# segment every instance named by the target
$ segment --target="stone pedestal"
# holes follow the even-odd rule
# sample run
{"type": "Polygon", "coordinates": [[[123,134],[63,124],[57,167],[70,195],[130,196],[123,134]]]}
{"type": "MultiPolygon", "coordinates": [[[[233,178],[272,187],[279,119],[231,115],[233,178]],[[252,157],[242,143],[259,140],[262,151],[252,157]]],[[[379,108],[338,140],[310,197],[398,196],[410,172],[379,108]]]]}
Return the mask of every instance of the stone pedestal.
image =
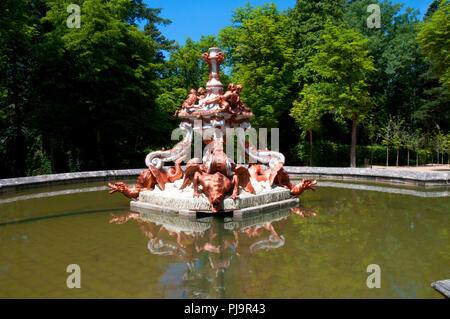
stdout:
{"type": "MultiPolygon", "coordinates": [[[[193,197],[193,190],[191,186],[181,191],[179,188],[180,181],[177,182],[166,185],[166,189],[162,191],[157,187],[152,191],[144,191],[140,193],[137,201],[132,201],[130,204],[131,209],[140,212],[144,209],[145,210],[161,211],[165,213],[193,216],[198,212],[211,213],[211,207],[209,201],[205,196],[198,198],[193,197]]],[[[255,214],[265,211],[275,210],[283,207],[297,205],[299,202],[298,198],[292,198],[288,189],[281,187],[267,187],[264,189],[261,185],[257,185],[256,189],[257,193],[253,194],[248,193],[241,189],[239,193],[239,198],[233,200],[229,198],[230,194],[226,196],[223,202],[223,211],[233,212],[233,216],[238,218],[244,215],[255,214]]]]}

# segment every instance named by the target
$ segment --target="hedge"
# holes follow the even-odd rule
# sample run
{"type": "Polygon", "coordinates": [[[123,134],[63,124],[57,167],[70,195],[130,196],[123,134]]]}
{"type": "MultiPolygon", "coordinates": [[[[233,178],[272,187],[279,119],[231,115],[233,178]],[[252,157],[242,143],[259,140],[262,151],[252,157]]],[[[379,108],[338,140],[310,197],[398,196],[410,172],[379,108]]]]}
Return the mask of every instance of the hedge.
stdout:
{"type": "MultiPolygon", "coordinates": [[[[345,145],[324,141],[313,142],[313,166],[332,167],[348,167],[350,163],[350,145],[345,145]]],[[[364,167],[370,165],[386,165],[386,146],[379,145],[369,146],[363,146],[357,145],[356,152],[357,167],[364,167]],[[371,152],[371,148],[373,151],[373,162],[370,164],[371,152]]],[[[292,148],[288,165],[296,165],[305,166],[309,165],[309,160],[310,146],[308,142],[302,142],[292,148]]],[[[431,163],[432,155],[430,150],[419,150],[419,165],[426,163],[431,163]]],[[[399,153],[399,165],[407,165],[407,148],[400,148],[399,153]]],[[[389,166],[396,166],[396,151],[393,147],[389,147],[389,166]]],[[[416,165],[416,151],[410,150],[410,166],[416,165]]],[[[444,154],[444,163],[448,162],[448,154],[444,154]]],[[[436,154],[433,154],[433,159],[436,163],[436,154]]]]}

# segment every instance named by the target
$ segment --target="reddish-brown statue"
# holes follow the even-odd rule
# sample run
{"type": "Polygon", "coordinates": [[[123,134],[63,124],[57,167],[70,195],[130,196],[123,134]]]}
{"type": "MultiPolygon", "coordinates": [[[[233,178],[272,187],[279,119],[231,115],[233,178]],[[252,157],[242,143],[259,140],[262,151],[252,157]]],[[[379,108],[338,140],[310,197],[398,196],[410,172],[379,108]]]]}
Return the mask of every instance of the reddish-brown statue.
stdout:
{"type": "MultiPolygon", "coordinates": [[[[189,210],[196,206],[192,204],[192,200],[183,201],[183,189],[193,184],[193,197],[199,197],[202,192],[208,199],[213,213],[223,210],[223,201],[228,193],[233,200],[239,198],[240,187],[249,193],[255,194],[255,188],[259,191],[265,188],[265,184],[280,186],[289,189],[290,195],[297,196],[309,189],[313,190],[317,181],[305,179],[295,184],[291,183],[289,176],[283,168],[285,157],[280,152],[258,149],[247,141],[244,134],[238,135],[238,146],[250,163],[249,168],[242,166],[237,166],[233,160],[234,152],[228,157],[224,150],[224,146],[228,137],[228,129],[235,129],[248,130],[250,126],[250,120],[253,115],[251,110],[242,100],[240,94],[243,86],[230,83],[223,94],[223,85],[220,81],[220,64],[225,60],[225,55],[217,48],[210,48],[209,53],[203,53],[202,58],[209,65],[209,80],[206,84],[206,91],[201,87],[197,90],[191,89],[180,110],[176,111],[174,115],[181,119],[180,128],[185,133],[182,140],[169,150],[164,149],[152,152],[147,155],[145,162],[148,168],[141,173],[135,186],[129,187],[123,183],[108,184],[112,189],[109,193],[120,192],[130,198],[137,198],[140,192],[146,190],[152,191],[157,184],[159,189],[168,191],[174,198],[181,197],[173,207],[184,210],[189,210]],[[191,153],[191,146],[195,133],[200,133],[207,148],[202,154],[202,159],[194,158],[188,162],[184,174],[179,163],[191,153]],[[163,164],[175,162],[175,167],[165,169],[163,164]],[[173,182],[184,178],[182,184],[173,182]],[[173,183],[170,187],[166,188],[167,183],[173,183]]],[[[273,202],[279,200],[274,197],[273,202]]]]}
{"type": "Polygon", "coordinates": [[[206,93],[204,89],[204,88],[201,87],[197,90],[198,96],[199,94],[198,99],[201,100],[206,98],[206,93]]]}
{"type": "Polygon", "coordinates": [[[172,167],[168,169],[160,168],[162,169],[157,169],[151,166],[149,168],[142,171],[138,178],[136,186],[130,187],[122,182],[117,182],[113,184],[109,183],[107,185],[113,189],[109,193],[119,192],[123,194],[130,199],[134,199],[138,197],[140,192],[146,190],[153,190],[157,183],[162,190],[166,189],[165,188],[165,184],[169,182],[171,183],[182,178],[184,174],[182,169],[180,165],[181,159],[175,163],[175,167],[172,167]]]}
{"type": "Polygon", "coordinates": [[[195,104],[198,98],[196,93],[198,92],[194,89],[191,89],[189,92],[188,98],[186,99],[182,105],[182,108],[174,113],[174,116],[176,116],[181,112],[186,109],[194,107],[195,104]]]}
{"type": "Polygon", "coordinates": [[[255,164],[251,164],[248,170],[251,177],[258,181],[268,181],[270,185],[278,185],[289,189],[291,195],[297,196],[309,189],[314,191],[316,189],[312,186],[318,182],[315,180],[304,179],[295,184],[295,185],[291,183],[288,173],[283,169],[283,163],[278,163],[275,167],[271,168],[263,169],[261,165],[255,164]]]}
{"type": "Polygon", "coordinates": [[[230,198],[233,199],[239,198],[239,186],[243,187],[247,192],[255,194],[255,191],[250,181],[250,175],[245,167],[240,166],[235,169],[233,177],[231,179],[221,172],[216,170],[208,171],[205,165],[196,164],[193,162],[187,165],[184,182],[180,188],[181,190],[193,183],[194,193],[193,197],[200,197],[199,186],[200,184],[202,186],[202,190],[208,199],[213,213],[216,213],[220,211],[222,207],[222,203],[226,194],[232,191],[230,198]]]}

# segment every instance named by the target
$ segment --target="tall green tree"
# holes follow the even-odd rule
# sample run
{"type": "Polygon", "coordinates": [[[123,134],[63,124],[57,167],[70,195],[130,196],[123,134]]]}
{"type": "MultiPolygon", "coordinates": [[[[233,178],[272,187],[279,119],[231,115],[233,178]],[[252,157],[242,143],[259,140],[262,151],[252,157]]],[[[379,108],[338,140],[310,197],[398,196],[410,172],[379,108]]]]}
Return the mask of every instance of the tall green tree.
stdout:
{"type": "Polygon", "coordinates": [[[320,84],[312,84],[310,87],[306,84],[300,93],[299,100],[294,101],[290,114],[295,120],[301,132],[301,136],[304,138],[307,132],[309,135],[310,152],[309,159],[309,165],[313,166],[313,131],[320,127],[320,120],[326,111],[326,109],[322,106],[326,105],[325,97],[320,87],[320,84]]]}
{"type": "Polygon", "coordinates": [[[399,116],[394,116],[393,118],[389,120],[392,128],[392,131],[391,142],[394,147],[396,151],[396,166],[399,166],[399,153],[400,147],[404,145],[403,132],[404,134],[404,125],[405,121],[399,116]]]}
{"type": "Polygon", "coordinates": [[[296,58],[293,73],[294,79],[297,89],[301,90],[304,84],[311,84],[315,79],[315,73],[307,67],[308,59],[316,53],[316,46],[320,43],[327,19],[331,19],[335,23],[341,23],[343,18],[345,5],[345,0],[323,0],[319,1],[297,0],[295,6],[287,12],[289,28],[292,34],[293,42],[292,42],[296,58]]]}
{"type": "Polygon", "coordinates": [[[331,21],[328,21],[322,38],[323,42],[316,47],[317,53],[311,57],[309,62],[308,67],[319,75],[321,79],[318,89],[318,93],[323,96],[322,100],[326,102],[325,106],[338,120],[347,119],[352,121],[351,139],[350,166],[356,168],[356,153],[357,131],[358,125],[370,111],[374,105],[368,91],[368,83],[370,74],[376,70],[373,64],[373,60],[365,48],[368,41],[355,31],[341,24],[337,26],[333,25],[331,21]]]}
{"type": "Polygon", "coordinates": [[[140,30],[137,25],[138,20],[146,21],[151,26],[161,21],[155,15],[159,11],[146,10],[141,1],[121,1],[85,0],[79,2],[81,9],[81,28],[67,28],[66,23],[68,15],[66,8],[72,1],[52,1],[48,3],[50,9],[43,21],[49,30],[44,35],[44,41],[40,44],[41,58],[41,67],[35,77],[41,81],[42,106],[35,116],[44,135],[44,141],[51,154],[60,154],[52,159],[61,170],[67,164],[68,158],[64,154],[71,150],[80,149],[80,155],[84,164],[84,169],[96,169],[110,167],[125,167],[137,161],[147,147],[166,142],[166,138],[156,133],[168,131],[167,113],[155,102],[159,92],[158,80],[162,67],[162,61],[160,56],[161,44],[155,40],[155,34],[140,30]]]}
{"type": "Polygon", "coordinates": [[[375,117],[380,127],[387,121],[390,115],[401,114],[410,124],[414,122],[414,113],[421,106],[425,79],[420,76],[425,73],[428,68],[420,52],[416,38],[418,30],[418,12],[409,8],[402,9],[403,5],[398,3],[393,4],[389,1],[356,0],[348,3],[344,17],[345,22],[351,27],[359,31],[364,37],[368,39],[367,48],[374,59],[374,64],[377,70],[371,77],[370,92],[378,106],[375,117]],[[378,4],[381,10],[380,15],[381,19],[380,28],[368,28],[367,19],[371,13],[366,11],[370,4],[378,4]]]}
{"type": "Polygon", "coordinates": [[[413,113],[415,120],[424,128],[428,131],[439,129],[448,130],[450,127],[450,114],[449,110],[450,100],[450,92],[447,87],[442,86],[442,82],[438,75],[442,72],[444,72],[443,59],[445,59],[445,49],[448,51],[448,40],[445,44],[445,34],[440,33],[447,31],[444,25],[444,29],[440,30],[436,23],[448,23],[448,2],[447,5],[446,16],[442,15],[441,7],[441,3],[446,4],[440,0],[434,0],[431,4],[424,18],[424,22],[419,27],[420,32],[416,36],[416,38],[426,56],[427,64],[427,69],[419,78],[423,79],[423,83],[421,89],[423,92],[420,103],[420,107],[413,113]],[[439,45],[444,49],[440,54],[441,58],[433,57],[439,45]],[[435,59],[440,59],[439,66],[434,63],[435,59]],[[434,14],[439,11],[434,22],[432,21],[434,14]],[[437,33],[436,43],[434,40],[433,32],[437,33]],[[447,21],[437,21],[436,19],[441,20],[447,19],[447,21]]]}
{"type": "Polygon", "coordinates": [[[323,127],[329,127],[332,131],[334,128],[323,124],[322,118],[323,112],[318,112],[317,107],[312,107],[311,103],[317,96],[314,92],[314,82],[318,81],[318,75],[308,67],[308,59],[315,54],[317,45],[321,42],[321,38],[324,31],[327,19],[330,19],[336,23],[341,23],[343,17],[345,0],[325,0],[319,1],[297,0],[294,8],[288,10],[286,14],[289,19],[287,21],[291,35],[295,58],[292,73],[293,71],[292,95],[297,97],[293,104],[290,115],[294,117],[297,126],[301,132],[300,138],[304,140],[306,131],[308,131],[310,147],[310,156],[309,161],[312,166],[313,131],[323,127]],[[302,90],[306,85],[310,85],[309,89],[302,90]],[[305,97],[304,102],[302,97],[305,97]]]}
{"type": "Polygon", "coordinates": [[[34,44],[38,39],[39,31],[37,26],[40,18],[41,1],[21,0],[6,0],[0,2],[0,148],[2,160],[0,167],[0,172],[12,176],[24,176],[26,168],[27,147],[34,143],[30,130],[30,120],[27,115],[31,110],[36,99],[31,82],[31,75],[36,68],[36,48],[34,44]]]}
{"type": "Polygon", "coordinates": [[[418,35],[417,40],[421,43],[422,49],[426,56],[426,60],[431,63],[432,69],[434,73],[438,78],[443,87],[449,92],[450,92],[450,22],[450,4],[449,0],[443,0],[440,4],[440,8],[436,10],[428,20],[422,24],[421,29],[418,35]]]}
{"type": "Polygon", "coordinates": [[[295,57],[292,45],[292,36],[289,30],[288,18],[277,10],[277,6],[273,3],[255,7],[248,4],[233,11],[232,25],[223,29],[219,33],[219,42],[227,55],[231,73],[231,80],[244,86],[240,96],[253,111],[255,115],[252,119],[252,124],[257,127],[277,127],[283,114],[287,114],[293,100],[291,92],[292,80],[292,68],[294,64],[295,57]]]}

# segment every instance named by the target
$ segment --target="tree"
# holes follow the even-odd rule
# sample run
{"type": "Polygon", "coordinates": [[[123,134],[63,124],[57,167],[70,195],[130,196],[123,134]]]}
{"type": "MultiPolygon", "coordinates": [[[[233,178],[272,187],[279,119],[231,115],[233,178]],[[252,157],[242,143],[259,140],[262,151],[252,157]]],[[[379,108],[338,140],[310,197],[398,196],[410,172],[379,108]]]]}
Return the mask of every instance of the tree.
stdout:
{"type": "Polygon", "coordinates": [[[313,131],[320,126],[320,119],[325,111],[322,106],[324,102],[324,96],[321,94],[317,84],[310,85],[312,86],[305,85],[304,90],[300,94],[300,101],[298,100],[294,101],[290,114],[296,121],[302,133],[301,134],[302,138],[304,138],[307,131],[309,134],[310,152],[309,161],[309,165],[313,166],[313,131]]]}
{"type": "Polygon", "coordinates": [[[373,150],[374,144],[377,139],[378,135],[378,127],[375,122],[375,120],[373,116],[369,116],[366,122],[366,126],[371,147],[370,150],[370,164],[372,168],[373,160],[373,150]]]}
{"type": "Polygon", "coordinates": [[[347,24],[356,29],[368,39],[367,49],[374,58],[374,64],[377,70],[371,78],[369,91],[377,106],[374,116],[380,124],[388,121],[390,115],[401,115],[409,126],[419,126],[424,127],[428,130],[432,130],[437,126],[446,127],[450,120],[446,110],[448,103],[448,98],[441,94],[442,89],[435,80],[431,79],[429,75],[429,65],[424,60],[417,38],[420,23],[418,19],[418,11],[410,8],[402,8],[402,4],[386,1],[356,0],[347,3],[344,19],[347,24]],[[368,28],[366,20],[369,14],[367,10],[368,6],[375,3],[381,8],[381,21],[380,28],[368,28]]]}
{"type": "Polygon", "coordinates": [[[39,46],[41,54],[40,66],[35,76],[41,97],[40,109],[36,113],[35,119],[39,129],[43,135],[43,143],[52,155],[52,160],[60,171],[67,166],[67,152],[78,148],[84,164],[84,169],[95,169],[111,167],[126,167],[138,160],[148,145],[165,143],[169,139],[158,132],[170,132],[167,112],[155,102],[160,92],[158,81],[162,67],[160,55],[161,45],[153,38],[157,34],[141,31],[135,23],[137,19],[151,25],[161,22],[155,15],[158,11],[148,10],[141,1],[119,1],[85,0],[80,2],[81,10],[81,28],[67,28],[66,21],[68,15],[66,9],[71,1],[48,1],[49,9],[43,22],[47,29],[39,46]]]}
{"type": "Polygon", "coordinates": [[[424,19],[429,19],[434,13],[434,12],[440,8],[440,3],[443,1],[441,0],[433,0],[431,4],[429,6],[426,13],[425,12],[424,19]]]}
{"type": "Polygon", "coordinates": [[[36,101],[35,93],[31,84],[30,74],[36,69],[36,49],[33,44],[38,40],[38,24],[40,17],[40,1],[22,0],[6,0],[0,2],[0,137],[2,164],[0,164],[0,173],[7,174],[11,176],[23,176],[26,171],[27,148],[36,141],[26,133],[30,130],[30,120],[27,115],[36,101]]]}
{"type": "Polygon", "coordinates": [[[434,134],[432,138],[434,147],[435,152],[436,151],[437,159],[437,163],[438,165],[441,161],[441,164],[443,164],[443,152],[440,152],[445,148],[446,142],[446,137],[441,130],[437,130],[434,134]],[[440,155],[442,156],[440,159],[440,155]]]}
{"type": "Polygon", "coordinates": [[[421,45],[427,61],[431,63],[432,69],[436,77],[438,77],[440,82],[445,89],[450,93],[450,54],[449,50],[450,46],[450,4],[449,0],[443,0],[440,4],[440,8],[434,12],[430,19],[423,23],[417,38],[421,45]]]}
{"type": "Polygon", "coordinates": [[[314,82],[315,78],[314,72],[308,68],[307,64],[309,57],[313,56],[316,52],[316,47],[320,42],[325,29],[325,24],[329,18],[336,24],[341,23],[344,13],[344,4],[345,0],[323,0],[319,1],[301,0],[297,0],[294,8],[290,9],[287,14],[288,18],[289,28],[292,35],[296,58],[293,72],[296,89],[301,90],[305,84],[310,84],[314,82]]]}
{"type": "Polygon", "coordinates": [[[243,85],[241,97],[254,113],[252,124],[257,127],[277,127],[282,116],[288,112],[293,100],[291,91],[292,81],[292,70],[294,63],[294,51],[292,47],[292,39],[287,21],[287,17],[278,11],[274,3],[255,7],[248,4],[233,11],[232,25],[219,31],[219,40],[221,47],[225,51],[231,70],[231,80],[243,85]]]}
{"type": "Polygon", "coordinates": [[[413,148],[414,149],[415,142],[415,138],[414,134],[416,133],[410,131],[410,130],[405,129],[402,133],[402,143],[407,149],[407,165],[409,168],[410,164],[410,152],[413,148]]]}
{"type": "MultiPolygon", "coordinates": [[[[423,98],[421,98],[420,107],[413,113],[413,117],[416,123],[426,129],[431,131],[437,128],[447,129],[450,128],[450,114],[449,110],[450,100],[450,94],[441,86],[439,86],[436,80],[429,79],[423,87],[423,98]]],[[[428,71],[423,77],[429,77],[428,71]]]]}
{"type": "Polygon", "coordinates": [[[450,133],[448,133],[443,137],[442,150],[442,151],[447,153],[447,163],[450,164],[450,133]]]}
{"type": "Polygon", "coordinates": [[[402,146],[404,141],[403,137],[404,129],[404,119],[403,119],[398,116],[394,116],[393,118],[389,120],[391,124],[392,130],[391,142],[394,147],[396,151],[396,166],[399,166],[399,150],[401,146],[402,146]]]}
{"type": "Polygon", "coordinates": [[[364,119],[373,107],[373,102],[369,94],[367,80],[368,82],[370,73],[376,70],[373,64],[373,59],[364,48],[368,40],[363,39],[361,35],[352,29],[350,29],[343,25],[335,26],[328,20],[322,39],[324,41],[316,47],[317,53],[311,57],[308,63],[308,67],[319,75],[321,79],[318,88],[318,94],[323,95],[322,100],[327,101],[325,105],[331,113],[332,112],[337,120],[350,119],[352,124],[351,139],[350,167],[356,167],[356,154],[357,128],[360,121],[364,119]]]}
{"type": "Polygon", "coordinates": [[[390,166],[389,165],[389,146],[392,145],[393,137],[393,122],[391,117],[385,127],[382,128],[380,132],[380,136],[382,140],[382,145],[386,145],[386,167],[390,166]]]}
{"type": "Polygon", "coordinates": [[[420,129],[416,129],[414,133],[411,136],[412,147],[414,150],[416,154],[416,166],[419,166],[419,152],[424,145],[425,141],[425,139],[422,133],[422,130],[420,129]]]}

